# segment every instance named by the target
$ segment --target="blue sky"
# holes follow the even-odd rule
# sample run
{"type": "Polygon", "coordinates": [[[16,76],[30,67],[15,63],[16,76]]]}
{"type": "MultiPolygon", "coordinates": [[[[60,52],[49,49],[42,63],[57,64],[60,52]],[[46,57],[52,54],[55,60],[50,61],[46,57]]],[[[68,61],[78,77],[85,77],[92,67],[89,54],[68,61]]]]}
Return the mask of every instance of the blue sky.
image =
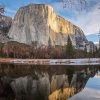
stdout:
{"type": "Polygon", "coordinates": [[[9,16],[14,16],[17,10],[21,7],[27,5],[31,3],[37,3],[35,4],[40,3],[47,3],[51,4],[53,0],[0,0],[0,4],[3,4],[5,6],[6,12],[5,14],[9,16]]]}
{"type": "Polygon", "coordinates": [[[82,91],[75,95],[70,99],[68,100],[100,100],[100,76],[98,75],[94,76],[94,77],[89,79],[85,87],[82,91]]]}
{"type": "Polygon", "coordinates": [[[86,87],[90,88],[97,89],[100,91],[100,76],[95,76],[94,78],[90,78],[86,85],[86,87]]]}
{"type": "MultiPolygon", "coordinates": [[[[64,5],[60,2],[57,2],[57,0],[5,0],[0,0],[0,4],[3,4],[4,5],[6,10],[5,15],[9,16],[14,17],[14,16],[19,8],[23,6],[27,5],[31,3],[42,3],[49,4],[53,6],[57,14],[64,17],[64,18],[69,20],[83,29],[83,30],[86,35],[89,34],[98,33],[100,26],[100,9],[97,8],[100,8],[100,0],[86,0],[87,2],[88,9],[80,11],[76,9],[80,7],[78,6],[77,5],[72,7],[72,8],[69,7],[63,8],[64,5]]],[[[71,0],[74,1],[79,1],[77,0],[71,0]]],[[[58,1],[62,1],[60,0],[58,0],[58,1]]],[[[69,4],[66,5],[69,6],[69,4]]]]}
{"type": "Polygon", "coordinates": [[[98,33],[96,34],[97,33],[93,34],[87,35],[87,38],[89,41],[93,41],[94,43],[98,43],[99,39],[98,37],[98,33]]]}
{"type": "MultiPolygon", "coordinates": [[[[59,14],[67,17],[70,18],[70,17],[75,18],[75,11],[74,13],[73,9],[65,8],[63,8],[63,6],[61,2],[57,2],[57,0],[0,0],[0,4],[3,4],[4,5],[6,9],[6,13],[5,14],[9,16],[14,16],[17,10],[21,7],[27,5],[31,3],[34,3],[39,4],[37,3],[51,4],[55,9],[58,13],[59,14]]],[[[100,0],[86,0],[88,1],[88,6],[90,11],[98,2],[99,4],[100,0]]],[[[75,0],[77,1],[79,0],[75,0]]]]}

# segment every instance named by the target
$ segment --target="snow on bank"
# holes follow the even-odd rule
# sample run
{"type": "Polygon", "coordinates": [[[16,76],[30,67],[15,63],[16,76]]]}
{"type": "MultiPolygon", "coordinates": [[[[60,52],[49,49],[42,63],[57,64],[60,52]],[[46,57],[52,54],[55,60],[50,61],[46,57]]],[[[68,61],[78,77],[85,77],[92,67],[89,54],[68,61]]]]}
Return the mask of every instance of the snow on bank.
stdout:
{"type": "Polygon", "coordinates": [[[36,65],[100,65],[100,58],[92,58],[78,59],[16,59],[4,58],[0,58],[0,63],[6,63],[17,64],[21,64],[36,65]]]}

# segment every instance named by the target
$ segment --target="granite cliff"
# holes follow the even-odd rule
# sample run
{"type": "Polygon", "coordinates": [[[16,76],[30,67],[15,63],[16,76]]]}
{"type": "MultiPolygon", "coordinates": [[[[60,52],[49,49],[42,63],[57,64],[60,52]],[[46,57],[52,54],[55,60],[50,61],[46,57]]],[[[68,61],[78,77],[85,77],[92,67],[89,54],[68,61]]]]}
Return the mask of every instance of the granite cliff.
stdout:
{"type": "Polygon", "coordinates": [[[12,22],[12,18],[2,15],[0,15],[0,42],[5,42],[9,41],[9,39],[7,35],[11,26],[12,22]]]}
{"type": "Polygon", "coordinates": [[[65,45],[67,41],[67,36],[69,35],[71,39],[74,46],[81,45],[82,45],[87,42],[88,42],[82,30],[81,29],[70,22],[61,17],[56,14],[54,10],[50,5],[44,4],[30,4],[30,5],[23,7],[20,8],[16,14],[14,18],[14,20],[11,27],[9,32],[8,35],[13,40],[21,43],[30,44],[33,42],[35,42],[39,45],[48,45],[49,41],[52,45],[65,45]]]}

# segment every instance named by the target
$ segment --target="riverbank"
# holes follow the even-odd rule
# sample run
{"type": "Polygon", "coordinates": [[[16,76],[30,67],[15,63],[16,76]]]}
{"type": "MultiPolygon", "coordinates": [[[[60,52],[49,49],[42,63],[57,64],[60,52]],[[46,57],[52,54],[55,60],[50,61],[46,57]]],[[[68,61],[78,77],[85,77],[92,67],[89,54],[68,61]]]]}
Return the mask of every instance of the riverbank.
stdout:
{"type": "Polygon", "coordinates": [[[100,58],[92,58],[78,59],[19,59],[13,58],[15,59],[9,58],[0,58],[0,63],[15,64],[30,65],[100,65],[100,58]]]}

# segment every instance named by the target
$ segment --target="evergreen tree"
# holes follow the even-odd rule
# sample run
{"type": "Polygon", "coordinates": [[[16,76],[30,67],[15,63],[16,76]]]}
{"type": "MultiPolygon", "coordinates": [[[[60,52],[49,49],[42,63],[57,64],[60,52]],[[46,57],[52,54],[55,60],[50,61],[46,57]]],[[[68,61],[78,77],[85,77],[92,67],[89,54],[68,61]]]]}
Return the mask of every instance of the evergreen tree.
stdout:
{"type": "Polygon", "coordinates": [[[3,55],[2,53],[3,43],[0,42],[0,57],[4,56],[3,55]]]}
{"type": "Polygon", "coordinates": [[[74,48],[71,41],[69,34],[68,36],[66,49],[66,58],[69,58],[70,59],[74,57],[74,48]]]}
{"type": "Polygon", "coordinates": [[[88,52],[88,57],[91,58],[93,57],[93,52],[90,48],[89,54],[88,52]]]}
{"type": "Polygon", "coordinates": [[[49,36],[48,45],[48,53],[49,57],[51,57],[52,45],[50,37],[49,36]]]}
{"type": "Polygon", "coordinates": [[[95,58],[96,56],[97,51],[95,50],[97,49],[95,45],[93,48],[93,50],[92,57],[95,58]]]}
{"type": "Polygon", "coordinates": [[[96,45],[95,53],[95,57],[98,57],[98,49],[96,45]]]}
{"type": "Polygon", "coordinates": [[[84,56],[86,59],[87,55],[87,47],[85,45],[84,52],[84,56]]]}
{"type": "Polygon", "coordinates": [[[99,45],[98,52],[98,56],[100,59],[100,47],[99,45]]]}
{"type": "Polygon", "coordinates": [[[49,36],[48,44],[48,48],[51,49],[52,45],[50,37],[49,36]]]}

